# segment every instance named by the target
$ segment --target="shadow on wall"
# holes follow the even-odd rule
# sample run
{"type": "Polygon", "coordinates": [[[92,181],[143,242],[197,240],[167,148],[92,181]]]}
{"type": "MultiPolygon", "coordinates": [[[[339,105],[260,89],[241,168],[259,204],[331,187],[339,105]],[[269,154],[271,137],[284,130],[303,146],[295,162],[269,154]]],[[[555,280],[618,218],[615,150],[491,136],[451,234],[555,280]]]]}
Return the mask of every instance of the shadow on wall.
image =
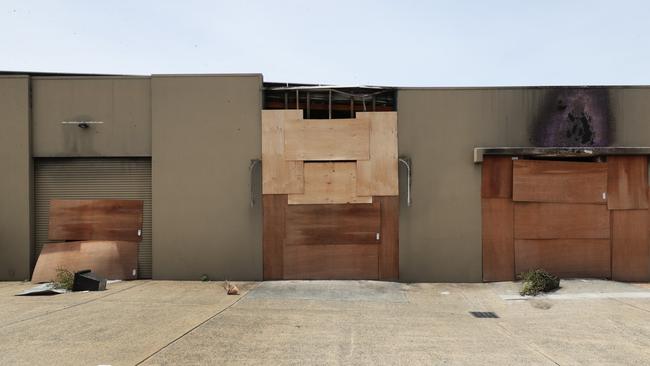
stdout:
{"type": "Polygon", "coordinates": [[[613,141],[613,128],[614,122],[610,112],[609,91],[605,88],[558,88],[550,91],[548,95],[533,129],[531,141],[535,146],[544,147],[571,147],[586,146],[590,147],[609,146],[613,141]]]}

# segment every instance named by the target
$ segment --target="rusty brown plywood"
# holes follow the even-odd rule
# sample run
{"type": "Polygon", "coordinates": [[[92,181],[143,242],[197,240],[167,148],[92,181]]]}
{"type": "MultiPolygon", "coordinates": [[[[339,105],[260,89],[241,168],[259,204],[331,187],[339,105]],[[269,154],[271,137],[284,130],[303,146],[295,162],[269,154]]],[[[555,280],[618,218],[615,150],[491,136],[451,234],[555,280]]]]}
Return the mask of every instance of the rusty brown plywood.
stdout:
{"type": "Polygon", "coordinates": [[[482,201],[482,235],[483,281],[511,281],[515,279],[514,260],[513,217],[513,202],[508,198],[484,198],[482,201]]]}
{"type": "Polygon", "coordinates": [[[48,236],[50,240],[106,240],[129,241],[140,241],[143,222],[143,200],[52,200],[50,203],[48,236]]]}
{"type": "Polygon", "coordinates": [[[650,244],[648,231],[650,226],[648,222],[649,218],[648,210],[615,210],[611,211],[612,239],[612,279],[620,281],[650,281],[650,244]]]}
{"type": "Polygon", "coordinates": [[[285,232],[285,215],[287,204],[287,195],[263,195],[263,280],[278,280],[283,279],[283,252],[285,232]]]}
{"type": "Polygon", "coordinates": [[[516,202],[514,209],[514,239],[610,239],[609,211],[605,205],[595,204],[535,203],[528,203],[516,202]]]}
{"type": "Polygon", "coordinates": [[[277,194],[302,193],[304,180],[303,173],[303,161],[286,161],[284,154],[284,124],[286,120],[292,119],[294,120],[302,117],[302,110],[262,110],[262,188],[263,194],[277,194]]]}
{"type": "Polygon", "coordinates": [[[304,194],[289,194],[288,197],[289,204],[323,204],[346,203],[372,203],[372,197],[362,197],[357,195],[356,190],[356,164],[353,162],[309,162],[304,164],[304,194]]]}
{"type": "Polygon", "coordinates": [[[310,205],[290,205],[286,207],[285,245],[342,244],[380,244],[379,234],[381,229],[380,212],[380,203],[372,204],[338,204],[324,205],[320,204],[310,205]]]}
{"type": "Polygon", "coordinates": [[[617,209],[648,209],[648,179],[647,174],[648,164],[646,156],[610,156],[607,158],[608,172],[607,188],[608,194],[608,208],[612,210],[617,209]]]}
{"type": "Polygon", "coordinates": [[[374,197],[372,201],[376,204],[379,203],[381,207],[381,232],[379,254],[379,280],[396,281],[399,279],[399,208],[400,204],[398,196],[384,196],[382,197],[374,197]]]}
{"type": "Polygon", "coordinates": [[[519,240],[515,241],[515,268],[518,274],[533,269],[543,269],[555,275],[565,278],[584,277],[611,278],[610,239],[559,239],[537,240],[519,240]]]}
{"type": "Polygon", "coordinates": [[[124,280],[137,278],[137,253],[138,243],[125,241],[78,241],[76,242],[54,243],[46,243],[38,258],[32,277],[32,282],[36,283],[43,282],[49,282],[55,278],[57,268],[63,268],[73,272],[86,269],[90,269],[99,275],[108,279],[119,279],[124,280]]]}
{"type": "Polygon", "coordinates": [[[290,160],[333,161],[338,160],[368,160],[370,153],[370,121],[366,118],[351,119],[305,120],[286,120],[284,126],[284,147],[285,159],[290,160]]]}
{"type": "Polygon", "coordinates": [[[607,164],[603,163],[587,162],[550,161],[535,160],[518,160],[513,163],[513,201],[572,203],[596,203],[603,204],[607,203],[606,195],[607,189],[607,164]]]}
{"type": "Polygon", "coordinates": [[[513,162],[512,157],[508,156],[488,156],[490,155],[484,157],[482,165],[482,172],[481,195],[482,198],[511,198],[512,194],[513,162]]]}
{"type": "Polygon", "coordinates": [[[357,244],[345,244],[341,245],[293,245],[284,247],[284,279],[379,279],[378,263],[379,259],[379,245],[357,244]]]}
{"type": "Polygon", "coordinates": [[[398,181],[398,154],[397,131],[397,112],[357,112],[357,118],[366,119],[370,120],[370,160],[361,160],[357,161],[357,194],[361,196],[396,196],[399,194],[398,181]]]}

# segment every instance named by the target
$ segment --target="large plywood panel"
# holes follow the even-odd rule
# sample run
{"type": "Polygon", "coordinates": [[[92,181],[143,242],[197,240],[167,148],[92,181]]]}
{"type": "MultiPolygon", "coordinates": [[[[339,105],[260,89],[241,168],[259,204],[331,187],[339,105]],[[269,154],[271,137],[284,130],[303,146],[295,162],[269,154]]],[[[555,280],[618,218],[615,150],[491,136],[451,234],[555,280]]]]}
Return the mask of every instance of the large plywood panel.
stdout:
{"type": "Polygon", "coordinates": [[[77,242],[53,243],[45,244],[38,258],[32,277],[33,283],[52,281],[56,276],[56,269],[61,268],[74,272],[86,269],[90,269],[99,275],[108,279],[137,279],[137,242],[115,241],[79,241],[77,242]]]}
{"type": "Polygon", "coordinates": [[[545,161],[533,160],[518,160],[513,163],[513,201],[577,203],[598,203],[603,204],[607,202],[605,194],[607,190],[607,164],[590,162],[545,161]]]}
{"type": "Polygon", "coordinates": [[[361,160],[357,161],[357,194],[361,196],[395,196],[399,195],[398,179],[398,154],[397,131],[397,112],[359,112],[356,114],[358,119],[368,119],[370,122],[370,160],[361,160]]]}
{"type": "Polygon", "coordinates": [[[380,203],[372,204],[343,204],[321,205],[289,205],[286,209],[286,224],[285,245],[340,244],[380,244],[379,234],[381,229],[380,212],[380,203]]]}
{"type": "Polygon", "coordinates": [[[356,245],[345,244],[341,245],[308,245],[288,246],[284,248],[284,279],[290,279],[379,279],[378,265],[379,245],[372,245],[362,244],[356,245]]]}
{"type": "Polygon", "coordinates": [[[648,164],[646,156],[610,156],[607,158],[608,166],[608,205],[609,209],[644,209],[648,208],[648,200],[647,196],[648,180],[647,174],[648,164]]]}
{"type": "Polygon", "coordinates": [[[611,278],[610,257],[610,241],[606,239],[551,239],[549,240],[515,240],[516,272],[521,273],[533,269],[543,269],[557,276],[566,278],[581,277],[611,278]]]}
{"type": "Polygon", "coordinates": [[[610,239],[609,211],[605,205],[595,204],[535,203],[524,203],[516,202],[514,209],[514,231],[515,239],[568,239],[572,238],[583,239],[610,239]]]}
{"type": "Polygon", "coordinates": [[[283,251],[285,232],[285,216],[287,204],[287,195],[263,195],[263,280],[279,280],[283,278],[283,251]]]}
{"type": "Polygon", "coordinates": [[[368,160],[370,156],[370,121],[366,118],[350,119],[307,120],[297,119],[285,121],[284,127],[285,159],[290,160],[306,160],[321,161],[344,160],[368,160]]]}
{"type": "Polygon", "coordinates": [[[302,193],[304,180],[303,173],[303,161],[289,161],[285,159],[284,152],[284,127],[285,121],[292,119],[299,119],[302,115],[302,110],[262,110],[262,179],[263,183],[262,188],[263,194],[277,194],[302,193]]]}
{"type": "Polygon", "coordinates": [[[513,202],[508,198],[484,198],[482,201],[482,235],[483,281],[511,281],[515,279],[514,260],[513,217],[513,202]]]}
{"type": "Polygon", "coordinates": [[[513,161],[511,156],[490,156],[488,155],[484,157],[482,165],[482,171],[481,194],[482,198],[512,198],[512,193],[513,161]]]}
{"type": "Polygon", "coordinates": [[[353,162],[329,162],[325,163],[317,162],[310,162],[304,164],[304,194],[288,194],[288,204],[323,204],[346,203],[372,203],[372,197],[361,197],[356,194],[356,164],[353,162]]]}
{"type": "Polygon", "coordinates": [[[648,232],[649,228],[648,219],[649,219],[648,210],[613,210],[611,213],[612,231],[612,279],[622,281],[646,281],[650,280],[650,245],[648,232]]]}
{"type": "Polygon", "coordinates": [[[49,240],[107,240],[130,241],[140,241],[142,237],[143,213],[143,200],[52,200],[50,204],[49,219],[49,240]]]}

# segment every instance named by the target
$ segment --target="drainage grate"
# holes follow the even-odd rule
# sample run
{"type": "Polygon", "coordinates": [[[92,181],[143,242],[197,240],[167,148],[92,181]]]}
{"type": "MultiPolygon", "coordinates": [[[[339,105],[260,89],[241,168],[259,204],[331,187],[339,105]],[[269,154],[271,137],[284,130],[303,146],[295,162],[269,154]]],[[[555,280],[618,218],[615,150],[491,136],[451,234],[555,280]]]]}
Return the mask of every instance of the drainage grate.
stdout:
{"type": "Polygon", "coordinates": [[[499,316],[494,312],[485,312],[471,311],[470,314],[476,318],[499,318],[499,316]]]}

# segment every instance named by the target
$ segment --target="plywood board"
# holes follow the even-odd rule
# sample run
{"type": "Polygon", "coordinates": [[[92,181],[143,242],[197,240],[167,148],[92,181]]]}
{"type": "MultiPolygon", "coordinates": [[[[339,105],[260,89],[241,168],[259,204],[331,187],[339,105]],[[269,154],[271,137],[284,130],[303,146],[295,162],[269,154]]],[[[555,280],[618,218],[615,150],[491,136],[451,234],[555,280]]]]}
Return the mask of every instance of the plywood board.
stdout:
{"type": "Polygon", "coordinates": [[[516,270],[517,274],[533,269],[543,269],[559,277],[568,278],[584,277],[611,278],[610,255],[610,241],[606,239],[551,239],[549,240],[515,240],[516,270]]]}
{"type": "Polygon", "coordinates": [[[55,243],[45,244],[38,258],[31,281],[35,283],[52,281],[56,276],[56,268],[64,268],[72,272],[88,269],[107,279],[119,279],[124,280],[137,278],[137,242],[117,241],[79,241],[75,242],[55,243]]]}
{"type": "Polygon", "coordinates": [[[346,279],[350,280],[359,279],[378,279],[378,255],[379,245],[369,245],[365,244],[353,245],[342,244],[344,245],[308,245],[286,246],[284,250],[284,279],[346,279]]]}
{"type": "Polygon", "coordinates": [[[399,195],[398,179],[398,151],[397,128],[397,112],[358,112],[356,115],[358,119],[368,119],[370,122],[370,160],[361,160],[357,161],[357,194],[361,196],[395,196],[399,195]]]}
{"type": "Polygon", "coordinates": [[[607,160],[608,170],[608,205],[609,209],[644,209],[648,208],[648,194],[647,190],[648,186],[648,164],[646,156],[608,156],[607,160]]]}
{"type": "Polygon", "coordinates": [[[277,194],[302,193],[304,180],[303,173],[303,161],[289,161],[285,159],[284,152],[284,127],[285,121],[290,119],[294,120],[302,117],[302,110],[262,110],[262,190],[263,194],[277,194]]]}
{"type": "Polygon", "coordinates": [[[379,254],[379,279],[387,281],[397,281],[399,278],[399,196],[384,196],[382,197],[373,197],[373,203],[380,204],[381,210],[381,232],[379,254]]]}
{"type": "Polygon", "coordinates": [[[50,204],[49,217],[49,240],[106,240],[129,241],[140,241],[143,222],[143,200],[52,200],[50,204]]]}
{"type": "Polygon", "coordinates": [[[612,279],[620,281],[650,281],[650,240],[648,231],[650,226],[648,222],[649,218],[648,210],[643,209],[639,210],[615,210],[611,211],[612,232],[612,279]]]}
{"type": "Polygon", "coordinates": [[[482,164],[482,175],[481,194],[482,198],[512,198],[512,193],[513,161],[511,156],[492,156],[488,155],[484,157],[482,164]]]}
{"type": "Polygon", "coordinates": [[[513,214],[513,202],[508,198],[484,198],[482,201],[482,237],[483,281],[511,281],[515,279],[514,260],[514,250],[513,227],[514,223],[513,214]]]}
{"type": "Polygon", "coordinates": [[[297,119],[285,121],[284,128],[284,145],[285,159],[290,160],[332,161],[337,160],[368,160],[370,156],[370,121],[366,118],[350,119],[307,120],[297,119]]]}
{"type": "Polygon", "coordinates": [[[518,160],[513,163],[513,201],[572,203],[595,203],[606,204],[607,178],[607,163],[529,160],[518,160]]]}
{"type": "Polygon", "coordinates": [[[304,175],[305,179],[304,188],[304,194],[289,194],[288,197],[289,204],[324,204],[347,203],[372,203],[372,197],[361,197],[356,194],[356,164],[353,162],[309,162],[304,164],[304,175]]]}
{"type": "Polygon", "coordinates": [[[264,280],[278,280],[283,279],[283,251],[285,232],[285,215],[287,204],[287,195],[263,195],[262,203],[263,205],[263,276],[264,280]]]}
{"type": "Polygon", "coordinates": [[[381,242],[379,236],[381,226],[380,215],[380,203],[367,204],[289,205],[286,209],[285,245],[342,244],[377,244],[381,242]]]}
{"type": "Polygon", "coordinates": [[[537,203],[526,203],[516,202],[514,209],[514,231],[515,239],[568,239],[572,238],[581,239],[609,239],[610,235],[609,212],[606,205],[594,204],[537,203]]]}

